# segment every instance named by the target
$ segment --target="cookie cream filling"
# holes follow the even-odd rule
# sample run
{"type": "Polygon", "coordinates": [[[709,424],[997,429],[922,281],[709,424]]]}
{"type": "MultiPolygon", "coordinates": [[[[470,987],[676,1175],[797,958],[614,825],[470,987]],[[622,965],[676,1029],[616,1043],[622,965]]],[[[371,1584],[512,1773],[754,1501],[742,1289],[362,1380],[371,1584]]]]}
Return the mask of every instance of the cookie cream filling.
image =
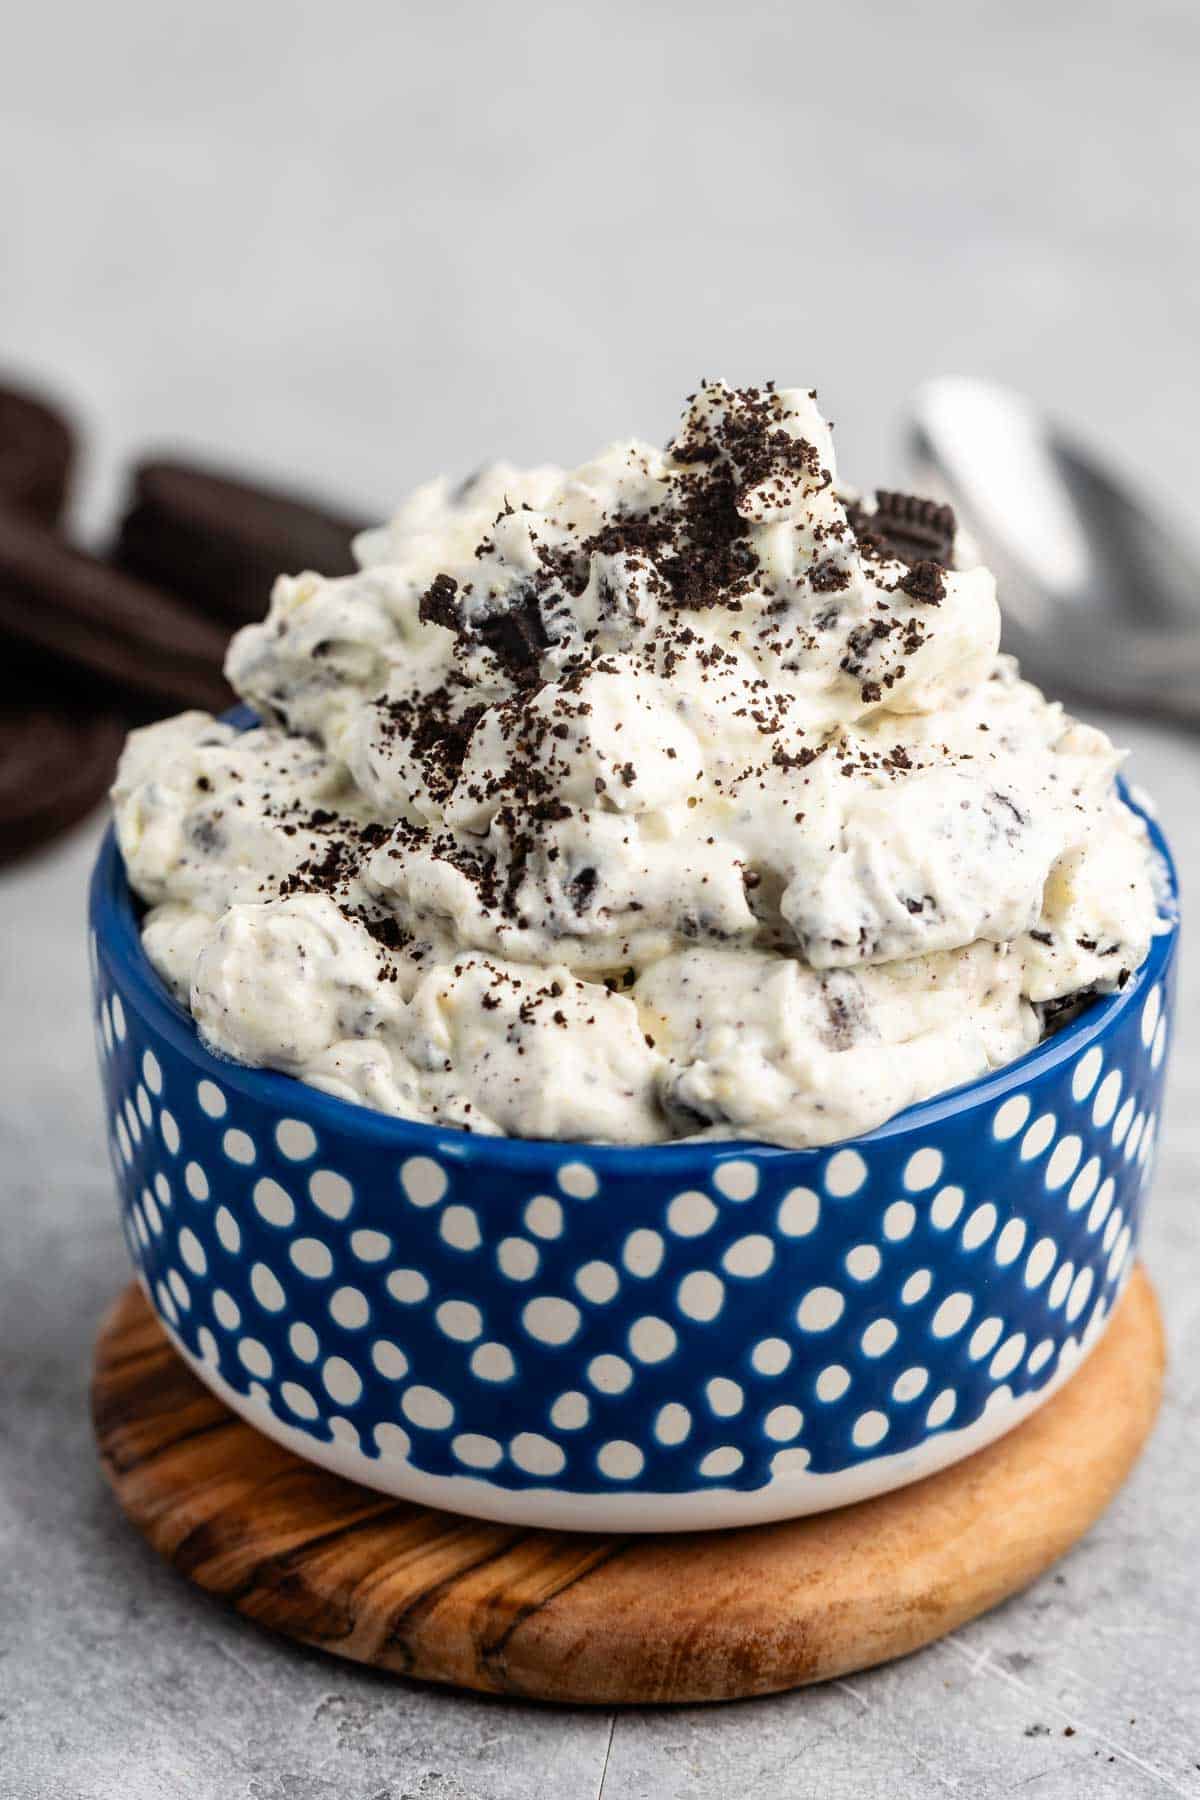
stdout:
{"type": "Polygon", "coordinates": [[[263,723],[246,733],[196,712],[132,733],[113,789],[118,836],[132,886],[146,903],[145,950],[215,1051],[403,1117],[515,1136],[638,1144],[701,1134],[817,1146],[872,1128],[905,1106],[1011,1061],[1084,998],[1122,985],[1147,951],[1156,911],[1145,835],[1112,785],[1119,757],[1103,733],[1073,721],[998,656],[1000,621],[992,575],[957,563],[950,510],[889,493],[867,504],[838,483],[830,431],[810,390],[730,389],[718,382],[694,395],[669,446],[619,442],[579,469],[491,467],[457,490],[441,480],[416,490],[389,524],[359,538],[357,575],[280,577],[266,619],[237,633],[226,661],[229,679],[263,723]]]}

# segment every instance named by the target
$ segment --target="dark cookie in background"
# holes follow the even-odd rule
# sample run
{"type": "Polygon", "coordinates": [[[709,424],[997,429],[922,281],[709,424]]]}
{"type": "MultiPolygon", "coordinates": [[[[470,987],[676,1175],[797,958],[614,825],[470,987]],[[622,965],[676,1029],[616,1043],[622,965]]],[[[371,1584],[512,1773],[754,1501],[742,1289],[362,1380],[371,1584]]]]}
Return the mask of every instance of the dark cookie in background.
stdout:
{"type": "Polygon", "coordinates": [[[360,525],[318,502],[182,461],[145,460],[134,471],[133,498],[109,560],[73,547],[58,533],[74,461],[74,435],[66,419],[48,402],[21,389],[0,389],[0,862],[36,848],[78,821],[104,797],[128,727],[186,708],[223,712],[235,699],[221,672],[229,630],[264,615],[277,574],[312,569],[326,576],[355,569],[350,544],[360,525]]]}
{"type": "MultiPolygon", "coordinates": [[[[85,691],[65,692],[53,658],[28,657],[18,640],[0,626],[0,863],[30,852],[79,821],[100,802],[109,784],[126,725],[119,713],[97,705],[85,691]]],[[[51,405],[21,390],[0,389],[0,530],[8,523],[47,537],[58,524],[66,502],[74,458],[74,435],[65,418],[51,405]]]]}
{"type": "Polygon", "coordinates": [[[0,863],[34,851],[85,818],[106,796],[127,729],[136,720],[188,705],[222,707],[230,695],[220,674],[225,634],[169,596],[145,591],[96,560],[68,547],[57,532],[67,500],[75,453],[74,431],[57,408],[22,389],[0,389],[0,863]]]}
{"type": "Polygon", "coordinates": [[[48,403],[22,391],[0,388],[0,505],[53,529],[61,515],[66,501],[74,458],[74,437],[66,418],[48,403]]]}
{"type": "Polygon", "coordinates": [[[142,583],[20,518],[0,510],[0,634],[46,668],[87,678],[89,694],[108,705],[115,704],[134,716],[150,716],[191,706],[219,712],[235,702],[221,672],[228,632],[169,593],[142,583]]]}
{"type": "Polygon", "coordinates": [[[250,484],[228,473],[176,461],[148,459],[135,469],[132,503],[122,523],[112,559],[122,569],[146,582],[164,585],[202,611],[233,627],[263,618],[274,582],[281,572],[294,574],[310,569],[331,577],[355,571],[351,543],[363,526],[302,496],[250,484]]]}
{"type": "Polygon", "coordinates": [[[128,723],[115,713],[66,707],[53,701],[22,700],[10,695],[0,696],[0,863],[31,852],[79,822],[99,804],[109,787],[128,723]]]}

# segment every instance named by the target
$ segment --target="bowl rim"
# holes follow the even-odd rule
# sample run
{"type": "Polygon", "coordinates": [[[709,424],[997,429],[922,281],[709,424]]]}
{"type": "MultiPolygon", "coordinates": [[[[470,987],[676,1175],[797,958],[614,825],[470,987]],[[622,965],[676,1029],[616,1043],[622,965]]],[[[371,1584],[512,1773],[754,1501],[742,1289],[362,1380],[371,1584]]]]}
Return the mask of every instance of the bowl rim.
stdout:
{"type": "Polygon", "coordinates": [[[293,1116],[397,1154],[492,1160],[513,1169],[570,1163],[573,1152],[602,1174],[678,1179],[689,1164],[711,1168],[712,1163],[740,1158],[759,1162],[785,1157],[812,1171],[838,1150],[875,1145],[936,1129],[948,1117],[998,1102],[1030,1080],[1054,1070],[1109,1033],[1146,988],[1166,973],[1179,933],[1179,881],[1170,848],[1145,795],[1118,776],[1117,789],[1122,800],[1145,825],[1165,878],[1159,897],[1159,924],[1144,960],[1121,989],[1092,1003],[1071,1023],[1003,1067],[914,1104],[867,1132],[816,1147],[790,1148],[751,1139],[682,1139],[662,1144],[611,1145],[580,1140],[528,1139],[470,1133],[450,1127],[403,1119],[327,1093],[286,1073],[241,1064],[220,1056],[203,1044],[192,1016],[173,998],[143,950],[134,898],[111,821],[103,836],[90,880],[89,928],[114,966],[121,991],[134,1003],[147,1025],[198,1070],[280,1117],[293,1116]]]}

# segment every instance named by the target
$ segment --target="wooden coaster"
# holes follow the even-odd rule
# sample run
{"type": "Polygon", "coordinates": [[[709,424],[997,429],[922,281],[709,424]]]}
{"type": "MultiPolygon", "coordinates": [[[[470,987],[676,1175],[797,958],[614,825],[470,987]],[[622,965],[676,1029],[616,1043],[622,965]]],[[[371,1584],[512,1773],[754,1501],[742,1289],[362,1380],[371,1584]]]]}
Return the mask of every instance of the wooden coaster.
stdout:
{"type": "Polygon", "coordinates": [[[913,1651],[1023,1588],[1075,1543],[1109,1504],[1135,1461],[1158,1410],[1164,1362],[1161,1323],[1153,1288],[1139,1268],[1101,1342],[1069,1384],[1016,1430],[958,1465],[899,1491],[822,1516],[734,1531],[624,1538],[527,1530],[476,1521],[396,1501],[311,1466],[249,1427],[211,1395],[174,1352],[137,1287],[130,1287],[102,1322],[96,1349],[92,1412],[104,1470],[132,1522],[177,1569],[248,1617],[311,1645],[397,1673],[497,1693],[576,1703],[699,1702],[764,1693],[841,1675],[913,1651]]]}

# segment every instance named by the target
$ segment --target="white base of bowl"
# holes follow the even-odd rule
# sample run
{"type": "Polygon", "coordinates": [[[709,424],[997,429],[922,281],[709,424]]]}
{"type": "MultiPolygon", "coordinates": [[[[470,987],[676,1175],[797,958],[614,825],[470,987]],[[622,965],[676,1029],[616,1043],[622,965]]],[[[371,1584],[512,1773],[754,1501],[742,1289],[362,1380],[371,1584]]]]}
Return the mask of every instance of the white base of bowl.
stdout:
{"type": "Polygon", "coordinates": [[[477,1477],[429,1475],[399,1457],[371,1456],[344,1442],[322,1440],[276,1417],[263,1392],[249,1395],[235,1391],[215,1369],[191,1353],[159,1312],[143,1280],[142,1289],[179,1355],[221,1401],[257,1429],[308,1462],[374,1490],[423,1506],[505,1524],[541,1529],[623,1533],[696,1531],[757,1525],[814,1514],[853,1504],[930,1476],[992,1443],[1040,1408],[1071,1377],[1107,1329],[1124,1290],[1124,1279],[1098,1329],[1089,1330],[1081,1344],[1069,1339],[1053,1377],[1040,1389],[1016,1399],[1006,1385],[995,1390],[983,1415],[968,1427],[940,1431],[910,1451],[875,1457],[832,1475],[792,1469],[751,1492],[715,1484],[700,1491],[595,1493],[546,1488],[510,1489],[477,1477]]]}

